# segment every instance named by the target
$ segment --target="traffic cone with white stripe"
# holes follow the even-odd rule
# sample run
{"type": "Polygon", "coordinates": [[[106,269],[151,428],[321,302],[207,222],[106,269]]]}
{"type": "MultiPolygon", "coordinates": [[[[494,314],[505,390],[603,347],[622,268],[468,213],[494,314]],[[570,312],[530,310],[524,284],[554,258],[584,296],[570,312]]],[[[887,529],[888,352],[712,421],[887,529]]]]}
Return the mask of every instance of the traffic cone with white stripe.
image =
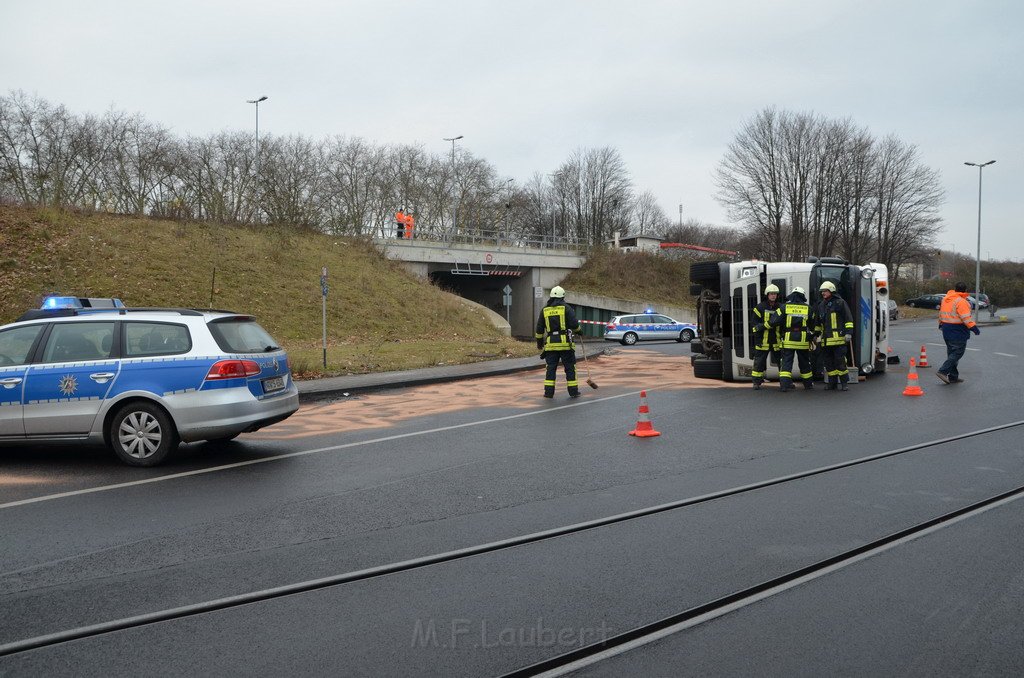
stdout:
{"type": "Polygon", "coordinates": [[[661,436],[660,432],[654,430],[653,426],[648,416],[649,412],[646,397],[646,390],[640,391],[640,401],[638,418],[636,428],[628,433],[630,435],[640,437],[648,437],[661,436]]]}
{"type": "Polygon", "coordinates": [[[912,356],[910,359],[910,366],[907,378],[907,384],[902,394],[905,396],[922,396],[924,393],[919,384],[918,376],[916,371],[915,360],[912,356]]]}
{"type": "Polygon", "coordinates": [[[918,367],[925,368],[930,366],[927,361],[926,346],[922,344],[920,352],[920,358],[917,364],[918,367]]]}

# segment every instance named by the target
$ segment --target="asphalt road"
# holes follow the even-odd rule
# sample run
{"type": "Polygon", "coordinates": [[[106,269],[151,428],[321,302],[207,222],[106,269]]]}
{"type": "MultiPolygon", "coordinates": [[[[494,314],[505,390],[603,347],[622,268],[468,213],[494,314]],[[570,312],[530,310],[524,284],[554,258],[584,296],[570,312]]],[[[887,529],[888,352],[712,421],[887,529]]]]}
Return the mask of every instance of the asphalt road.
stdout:
{"type": "MultiPolygon", "coordinates": [[[[395,572],[0,656],[0,675],[327,673],[349,675],[498,675],[653,622],[1024,485],[1023,426],[963,435],[1024,420],[1020,396],[1024,365],[1024,311],[1010,310],[1017,323],[984,329],[960,364],[965,384],[944,385],[933,376],[945,353],[932,321],[900,321],[892,330],[904,363],[841,392],[761,390],[691,378],[688,346],[667,342],[622,348],[590,365],[598,388],[571,402],[561,390],[553,402],[540,399],[542,374],[536,372],[390,391],[306,406],[288,422],[226,445],[190,445],[172,465],[152,470],[120,467],[102,451],[76,448],[0,448],[0,646],[61,631],[256,592],[556,528],[932,442],[890,456],[574,533],[395,572]],[[923,398],[903,397],[907,361],[924,343],[932,367],[920,370],[923,398]],[[640,389],[646,389],[657,439],[633,439],[640,389]]],[[[1020,674],[1024,661],[1020,642],[1024,551],[1018,538],[1024,503],[1014,500],[709,620],[582,667],[582,675],[664,675],[950,673],[1020,674]]]]}

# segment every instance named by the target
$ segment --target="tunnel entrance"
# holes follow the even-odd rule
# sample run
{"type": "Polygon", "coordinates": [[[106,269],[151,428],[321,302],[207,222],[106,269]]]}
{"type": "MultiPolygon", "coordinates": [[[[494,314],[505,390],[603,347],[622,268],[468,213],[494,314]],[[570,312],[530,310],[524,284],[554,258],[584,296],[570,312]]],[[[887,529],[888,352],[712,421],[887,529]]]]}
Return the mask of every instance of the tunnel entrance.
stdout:
{"type": "Polygon", "coordinates": [[[503,288],[514,279],[501,276],[456,274],[446,271],[438,271],[430,273],[430,281],[445,290],[480,304],[505,317],[505,308],[503,304],[503,288]]]}

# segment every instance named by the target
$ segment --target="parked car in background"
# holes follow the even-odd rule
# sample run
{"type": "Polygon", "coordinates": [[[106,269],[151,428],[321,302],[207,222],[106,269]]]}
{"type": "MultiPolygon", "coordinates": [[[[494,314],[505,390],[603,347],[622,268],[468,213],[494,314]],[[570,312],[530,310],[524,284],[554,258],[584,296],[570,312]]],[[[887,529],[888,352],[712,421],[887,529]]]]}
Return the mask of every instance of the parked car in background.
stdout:
{"type": "Polygon", "coordinates": [[[624,345],[632,345],[645,340],[674,340],[678,342],[689,342],[697,336],[697,329],[695,325],[677,321],[667,316],[650,312],[641,314],[621,315],[612,318],[606,327],[604,340],[618,341],[624,345]]]}
{"type": "MultiPolygon", "coordinates": [[[[905,302],[907,306],[917,308],[938,309],[941,305],[942,300],[946,294],[927,294],[909,299],[905,302]]],[[[988,307],[987,295],[982,295],[982,300],[979,308],[984,309],[988,307]]],[[[979,303],[973,296],[968,296],[968,301],[972,309],[979,303]]]]}
{"type": "Polygon", "coordinates": [[[926,294],[906,300],[905,304],[912,308],[917,308],[938,309],[945,294],[926,294]]]}
{"type": "Polygon", "coordinates": [[[889,298],[887,305],[889,320],[894,320],[898,319],[899,315],[899,310],[898,305],[895,300],[889,298]]]}

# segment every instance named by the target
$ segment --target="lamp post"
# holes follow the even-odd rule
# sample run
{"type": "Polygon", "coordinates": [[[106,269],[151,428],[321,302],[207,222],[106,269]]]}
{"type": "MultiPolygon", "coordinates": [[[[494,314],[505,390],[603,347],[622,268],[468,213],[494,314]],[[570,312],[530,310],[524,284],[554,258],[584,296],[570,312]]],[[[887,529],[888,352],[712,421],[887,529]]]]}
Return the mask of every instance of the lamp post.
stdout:
{"type": "MultiPolygon", "coordinates": [[[[456,179],[455,146],[455,142],[462,139],[464,135],[459,135],[451,138],[442,138],[446,141],[450,141],[452,145],[451,159],[453,174],[453,185],[456,179]]],[[[457,207],[453,190],[453,215],[452,234],[455,235],[457,228],[457,207]]]]}
{"type": "Polygon", "coordinates": [[[964,165],[978,167],[979,171],[978,210],[977,256],[976,257],[976,283],[974,292],[975,298],[975,305],[974,312],[976,322],[980,316],[980,296],[981,292],[980,273],[980,254],[981,232],[981,210],[982,180],[983,168],[996,162],[994,159],[984,163],[965,162],[964,165]]]}
{"type": "Polygon", "coordinates": [[[259,104],[269,98],[265,94],[256,100],[247,100],[247,103],[255,104],[255,174],[257,193],[258,196],[260,177],[260,160],[259,137],[259,104]]]}

